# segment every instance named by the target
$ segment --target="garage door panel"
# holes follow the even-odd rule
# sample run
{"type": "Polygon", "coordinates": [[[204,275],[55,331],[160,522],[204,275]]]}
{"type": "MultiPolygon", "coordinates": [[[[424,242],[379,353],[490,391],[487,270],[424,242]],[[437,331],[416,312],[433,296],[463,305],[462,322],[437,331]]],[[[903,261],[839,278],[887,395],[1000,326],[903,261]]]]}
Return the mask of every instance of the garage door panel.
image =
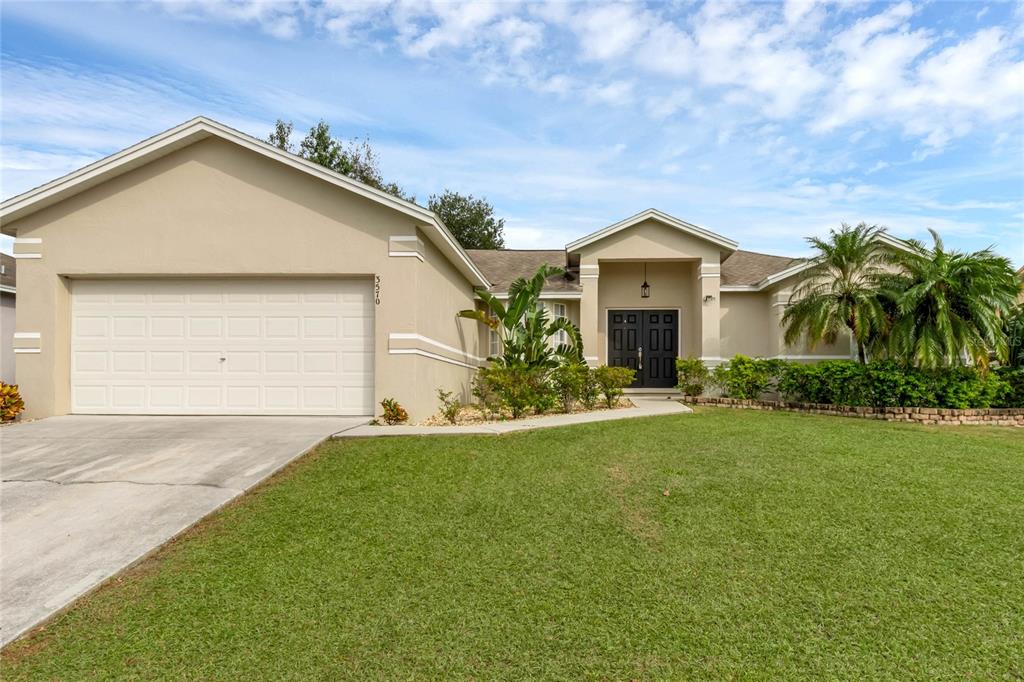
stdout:
{"type": "Polygon", "coordinates": [[[73,280],[72,285],[72,411],[87,413],[194,414],[371,414],[373,410],[373,307],[370,282],[362,279],[288,280],[284,279],[222,280],[73,280]]]}

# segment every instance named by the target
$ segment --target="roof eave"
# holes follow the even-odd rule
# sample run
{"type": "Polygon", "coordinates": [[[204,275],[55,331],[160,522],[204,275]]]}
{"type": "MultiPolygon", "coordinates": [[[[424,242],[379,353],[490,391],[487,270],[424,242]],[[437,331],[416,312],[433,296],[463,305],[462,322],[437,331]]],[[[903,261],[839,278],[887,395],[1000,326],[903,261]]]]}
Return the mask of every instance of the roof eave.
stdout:
{"type": "Polygon", "coordinates": [[[414,203],[399,198],[338,173],[203,116],[200,116],[59,178],[0,203],[0,224],[5,234],[10,234],[7,224],[127,171],[207,137],[216,136],[234,143],[399,211],[421,221],[433,236],[431,240],[456,266],[473,285],[487,287],[491,284],[468,256],[443,223],[433,212],[414,203]]]}
{"type": "Polygon", "coordinates": [[[701,227],[678,219],[655,209],[651,208],[587,235],[566,245],[565,250],[569,252],[579,249],[649,219],[655,219],[665,224],[714,244],[731,252],[739,248],[739,243],[701,227]]]}

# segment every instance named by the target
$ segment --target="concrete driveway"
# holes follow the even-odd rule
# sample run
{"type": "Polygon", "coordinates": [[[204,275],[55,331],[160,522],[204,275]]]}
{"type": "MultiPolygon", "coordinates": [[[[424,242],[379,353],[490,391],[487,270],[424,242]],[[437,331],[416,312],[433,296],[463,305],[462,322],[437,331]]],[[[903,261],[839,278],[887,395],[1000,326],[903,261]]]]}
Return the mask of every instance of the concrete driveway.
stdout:
{"type": "Polygon", "coordinates": [[[320,417],[141,417],[63,416],[0,428],[0,644],[14,638],[274,472],[328,436],[367,422],[364,418],[320,417]]]}

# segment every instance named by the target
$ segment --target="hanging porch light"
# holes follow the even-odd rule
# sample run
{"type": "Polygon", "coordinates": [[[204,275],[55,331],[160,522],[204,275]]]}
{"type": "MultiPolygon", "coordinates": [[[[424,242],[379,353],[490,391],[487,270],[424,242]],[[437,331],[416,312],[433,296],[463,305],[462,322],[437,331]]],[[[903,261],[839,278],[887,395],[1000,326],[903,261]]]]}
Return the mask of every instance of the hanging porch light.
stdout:
{"type": "Polygon", "coordinates": [[[643,270],[644,274],[643,282],[641,286],[641,298],[645,299],[650,297],[650,286],[647,281],[646,274],[646,261],[643,266],[643,270]]]}

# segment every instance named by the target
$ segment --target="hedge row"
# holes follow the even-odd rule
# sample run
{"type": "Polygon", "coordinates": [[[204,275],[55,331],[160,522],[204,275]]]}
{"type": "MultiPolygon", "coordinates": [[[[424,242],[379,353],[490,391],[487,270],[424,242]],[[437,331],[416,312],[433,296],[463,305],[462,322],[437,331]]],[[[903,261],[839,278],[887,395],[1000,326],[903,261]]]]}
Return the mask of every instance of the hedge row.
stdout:
{"type": "MultiPolygon", "coordinates": [[[[719,386],[729,398],[756,399],[774,392],[791,401],[865,407],[924,407],[966,409],[998,407],[1024,407],[1024,368],[999,368],[986,372],[970,367],[959,367],[930,371],[904,366],[891,361],[879,361],[862,364],[852,361],[824,361],[813,364],[751,358],[737,354],[728,364],[717,367],[709,374],[710,382],[719,386]]],[[[692,368],[684,362],[679,365],[681,372],[680,385],[687,383],[693,389],[692,368]]]]}

